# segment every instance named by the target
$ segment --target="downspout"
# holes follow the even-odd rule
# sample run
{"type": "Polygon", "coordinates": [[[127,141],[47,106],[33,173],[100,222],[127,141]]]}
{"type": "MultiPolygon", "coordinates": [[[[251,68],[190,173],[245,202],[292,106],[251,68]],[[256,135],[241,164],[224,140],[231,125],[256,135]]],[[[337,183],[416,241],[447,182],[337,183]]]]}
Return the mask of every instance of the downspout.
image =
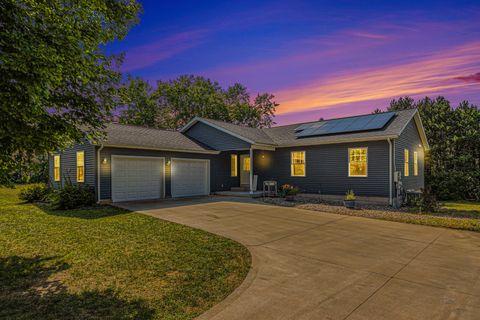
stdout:
{"type": "Polygon", "coordinates": [[[393,205],[392,190],[393,192],[392,179],[393,174],[392,169],[392,142],[390,138],[387,139],[389,146],[389,205],[391,206],[393,205]]]}
{"type": "Polygon", "coordinates": [[[250,147],[250,194],[253,194],[253,162],[254,164],[253,157],[253,149],[254,148],[250,147]]]}
{"type": "Polygon", "coordinates": [[[97,201],[99,204],[101,200],[100,193],[100,181],[101,173],[100,175],[101,169],[101,162],[100,153],[104,146],[102,143],[97,151],[97,201]]]}

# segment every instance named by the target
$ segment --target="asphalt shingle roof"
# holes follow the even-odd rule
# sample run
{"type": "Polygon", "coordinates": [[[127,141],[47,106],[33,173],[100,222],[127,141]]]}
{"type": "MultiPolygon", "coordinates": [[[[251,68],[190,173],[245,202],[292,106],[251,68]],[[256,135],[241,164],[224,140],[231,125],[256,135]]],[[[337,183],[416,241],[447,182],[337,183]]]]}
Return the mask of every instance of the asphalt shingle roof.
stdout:
{"type": "Polygon", "coordinates": [[[197,152],[214,151],[204,146],[178,131],[172,131],[148,128],[137,126],[118,124],[108,124],[105,130],[106,134],[106,141],[103,142],[104,145],[124,147],[130,147],[135,146],[147,148],[172,150],[197,152]]]}
{"type": "MultiPolygon", "coordinates": [[[[400,135],[402,131],[415,114],[416,109],[397,111],[394,118],[384,129],[380,130],[369,131],[299,138],[296,136],[295,129],[303,123],[294,124],[269,128],[252,128],[216,120],[197,118],[197,120],[210,124],[244,138],[257,144],[268,145],[275,147],[298,146],[356,141],[392,138],[400,135]]],[[[211,149],[179,131],[172,131],[148,128],[136,126],[117,124],[109,124],[106,129],[107,138],[103,145],[111,146],[147,148],[193,152],[215,152],[211,149]]]]}
{"type": "Polygon", "coordinates": [[[397,111],[395,117],[384,129],[380,130],[357,132],[324,136],[297,138],[295,130],[302,123],[261,129],[267,133],[277,146],[296,146],[318,144],[328,143],[345,142],[366,139],[364,140],[379,138],[398,136],[407,124],[412,118],[416,111],[415,109],[397,111]]]}

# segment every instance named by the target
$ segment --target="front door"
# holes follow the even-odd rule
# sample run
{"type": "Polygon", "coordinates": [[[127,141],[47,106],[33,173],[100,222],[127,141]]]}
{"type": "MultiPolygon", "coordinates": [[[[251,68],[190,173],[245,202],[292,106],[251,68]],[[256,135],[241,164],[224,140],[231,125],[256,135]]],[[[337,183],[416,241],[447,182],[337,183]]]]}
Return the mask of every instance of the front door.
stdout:
{"type": "Polygon", "coordinates": [[[246,154],[242,155],[240,155],[240,185],[243,186],[249,186],[250,184],[250,156],[246,154]]]}

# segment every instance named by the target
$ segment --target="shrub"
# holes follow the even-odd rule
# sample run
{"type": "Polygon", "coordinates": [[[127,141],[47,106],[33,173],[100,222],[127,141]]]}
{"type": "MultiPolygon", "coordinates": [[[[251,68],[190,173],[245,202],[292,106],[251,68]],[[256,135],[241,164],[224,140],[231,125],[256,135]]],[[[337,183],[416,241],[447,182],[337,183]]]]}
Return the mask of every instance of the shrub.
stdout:
{"type": "Polygon", "coordinates": [[[68,182],[65,186],[52,192],[48,198],[49,202],[54,209],[70,209],[88,206],[95,204],[95,198],[93,188],[82,184],[75,185],[68,182]]]}
{"type": "Polygon", "coordinates": [[[299,188],[289,184],[285,184],[281,186],[280,191],[283,196],[294,196],[298,194],[300,190],[299,189],[299,188]]]}
{"type": "Polygon", "coordinates": [[[422,194],[421,196],[417,201],[416,205],[420,212],[434,212],[438,210],[439,209],[439,205],[434,194],[433,195],[432,188],[428,187],[424,189],[422,189],[422,194]]]}
{"type": "Polygon", "coordinates": [[[348,201],[352,201],[356,200],[356,198],[355,194],[353,190],[348,190],[345,195],[345,200],[348,201]]]}
{"type": "Polygon", "coordinates": [[[50,189],[48,185],[43,183],[35,183],[37,184],[33,184],[23,187],[21,190],[19,194],[19,199],[24,201],[31,202],[44,201],[51,190],[50,189]]]}

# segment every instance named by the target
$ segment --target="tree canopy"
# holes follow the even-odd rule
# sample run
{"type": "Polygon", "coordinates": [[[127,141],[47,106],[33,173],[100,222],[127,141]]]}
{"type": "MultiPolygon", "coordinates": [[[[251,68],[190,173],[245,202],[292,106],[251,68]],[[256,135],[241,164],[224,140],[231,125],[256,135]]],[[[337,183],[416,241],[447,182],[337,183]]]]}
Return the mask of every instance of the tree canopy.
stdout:
{"type": "Polygon", "coordinates": [[[98,131],[116,103],[116,88],[121,78],[121,73],[116,68],[121,61],[120,57],[109,56],[102,52],[101,46],[111,41],[124,38],[131,26],[137,22],[140,6],[135,0],[85,0],[63,1],[33,0],[4,0],[0,9],[0,107],[2,119],[0,126],[0,184],[8,184],[10,173],[33,154],[43,154],[52,152],[98,131]]]}
{"type": "Polygon", "coordinates": [[[259,94],[252,100],[246,87],[238,83],[224,89],[217,83],[201,76],[183,75],[173,80],[157,82],[157,86],[155,90],[146,82],[142,79],[129,77],[127,82],[122,87],[120,114],[119,119],[121,123],[142,125],[156,128],[177,129],[183,126],[196,116],[225,121],[252,127],[267,127],[273,125],[273,117],[277,104],[274,100],[274,95],[267,93],[259,94]]]}
{"type": "Polygon", "coordinates": [[[433,99],[427,97],[418,101],[408,97],[403,97],[396,100],[392,100],[388,109],[390,111],[418,108],[431,149],[425,177],[427,185],[431,186],[433,192],[441,199],[480,199],[480,109],[476,106],[464,101],[454,109],[444,97],[433,99]]]}

